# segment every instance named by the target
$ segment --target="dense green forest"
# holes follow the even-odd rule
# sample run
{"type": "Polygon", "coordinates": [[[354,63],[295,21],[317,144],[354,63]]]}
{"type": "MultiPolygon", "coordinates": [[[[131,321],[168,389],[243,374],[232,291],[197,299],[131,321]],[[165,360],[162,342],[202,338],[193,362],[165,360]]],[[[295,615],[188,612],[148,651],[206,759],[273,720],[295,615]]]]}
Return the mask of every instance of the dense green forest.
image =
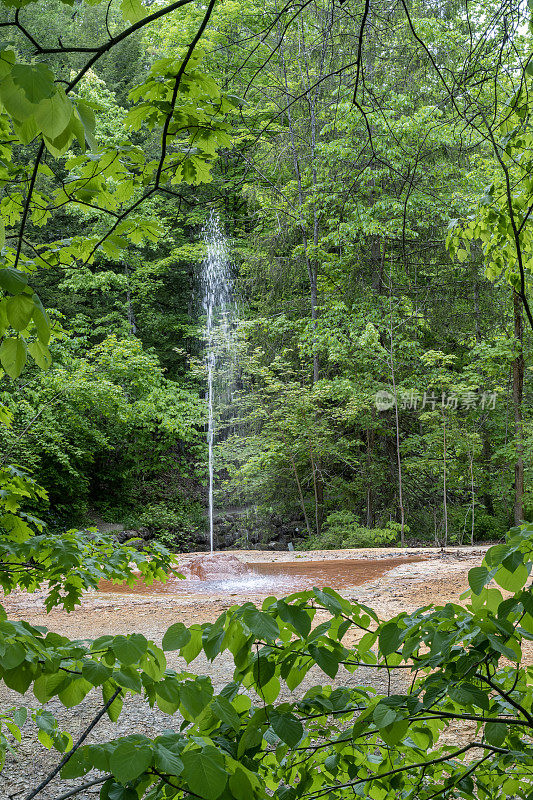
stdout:
{"type": "MultiPolygon", "coordinates": [[[[160,191],[151,193],[146,172],[157,160],[164,101],[156,89],[186,49],[206,9],[193,3],[120,41],[86,70],[73,88],[82,127],[45,151],[33,183],[34,199],[18,252],[7,264],[37,269],[31,283],[52,319],[51,366],[44,372],[32,365],[21,380],[2,379],[2,401],[13,415],[13,425],[0,431],[4,451],[48,491],[48,506],[38,512],[55,529],[103,520],[152,534],[179,548],[196,549],[206,542],[206,410],[201,270],[206,248],[200,230],[215,210],[226,233],[238,301],[237,367],[231,408],[220,408],[216,450],[216,506],[245,509],[232,540],[268,542],[276,533],[273,520],[289,523],[289,537],[327,546],[396,541],[461,542],[499,538],[512,522],[527,519],[533,510],[530,471],[531,435],[528,353],[531,330],[524,307],[528,284],[529,222],[520,232],[524,266],[517,264],[504,186],[509,178],[518,217],[531,200],[527,140],[530,35],[522,11],[490,3],[464,6],[449,2],[367,8],[363,41],[349,4],[307,2],[303,7],[227,2],[214,5],[194,57],[194,70],[204,76],[190,93],[200,127],[190,134],[187,103],[174,125],[186,159],[160,191]],[[399,399],[380,408],[380,391],[399,399]]],[[[51,2],[20,9],[17,26],[6,27],[6,51],[29,63],[46,63],[68,81],[107,24],[112,36],[144,14],[139,4],[73,6],[51,2]]],[[[30,131],[22,131],[19,144],[4,144],[2,212],[7,226],[6,245],[16,238],[24,202],[25,160],[38,152],[30,131]]],[[[24,100],[5,87],[2,102],[27,126],[21,105],[46,92],[46,78],[30,72],[20,77],[24,100]]]]}
{"type": "MultiPolygon", "coordinates": [[[[109,1],[2,0],[0,4],[0,355],[2,390],[0,406],[0,794],[12,800],[70,800],[206,800],[532,800],[533,640],[530,352],[533,318],[530,303],[533,250],[533,61],[531,1],[344,0],[254,4],[248,0],[109,1]],[[188,618],[170,596],[145,602],[144,633],[135,632],[138,605],[122,605],[119,633],[102,610],[102,579],[127,588],[176,579],[177,552],[207,545],[208,428],[215,419],[216,545],[247,544],[301,548],[499,540],[490,547],[457,549],[475,564],[444,604],[375,610],[324,585],[255,603],[209,600],[208,622],[192,602],[188,618]],[[216,231],[231,279],[231,366],[205,350],[228,347],[211,332],[204,274],[213,252],[209,231],[216,231]],[[106,526],[123,525],[151,542],[123,542],[106,526]],[[92,599],[93,619],[89,637],[63,611],[84,617],[92,599]],[[124,726],[108,736],[100,724],[105,717],[124,726]],[[173,622],[160,633],[155,625],[167,612],[173,622]],[[211,403],[212,372],[219,388],[216,407],[211,403]],[[226,684],[213,660],[231,670],[226,684]],[[5,783],[5,766],[18,785],[5,783]]],[[[436,573],[451,555],[434,551],[428,563],[436,573]]],[[[196,556],[212,564],[234,555],[196,556]]]]}

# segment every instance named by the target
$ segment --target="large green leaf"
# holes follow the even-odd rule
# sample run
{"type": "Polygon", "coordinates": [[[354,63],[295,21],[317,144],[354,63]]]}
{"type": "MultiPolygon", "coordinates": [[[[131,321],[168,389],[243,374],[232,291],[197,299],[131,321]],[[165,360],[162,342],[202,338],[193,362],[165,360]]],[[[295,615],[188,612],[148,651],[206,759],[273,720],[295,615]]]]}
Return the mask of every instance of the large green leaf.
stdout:
{"type": "Polygon", "coordinates": [[[178,650],[184,647],[191,640],[191,635],[189,631],[183,623],[176,623],[168,628],[163,637],[162,644],[163,650],[167,651],[178,650]]]}
{"type": "Polygon", "coordinates": [[[178,755],[159,742],[156,742],[154,748],[155,766],[164,773],[171,775],[177,776],[181,774],[184,768],[183,762],[178,755]]]}
{"type": "Polygon", "coordinates": [[[118,781],[123,784],[133,780],[145,772],[152,762],[152,750],[149,743],[140,743],[136,741],[122,740],[114,750],[110,757],[110,770],[118,781]]]}
{"type": "Polygon", "coordinates": [[[213,689],[210,681],[206,678],[198,678],[193,681],[185,681],[180,684],[180,700],[181,710],[192,719],[197,718],[212,699],[213,695],[213,689]]]}
{"type": "Polygon", "coordinates": [[[514,571],[510,571],[503,566],[499,567],[495,574],[495,581],[504,589],[508,591],[515,592],[519,591],[526,583],[528,576],[528,572],[527,568],[524,564],[520,564],[514,571]]]}
{"type": "Polygon", "coordinates": [[[62,90],[56,90],[56,93],[51,97],[41,101],[35,108],[35,116],[36,122],[40,129],[50,140],[54,140],[62,134],[69,124],[72,114],[73,109],[72,105],[62,90]]]}
{"type": "Polygon", "coordinates": [[[24,91],[20,86],[16,85],[11,75],[7,75],[4,79],[0,81],[0,100],[4,106],[8,114],[15,120],[20,123],[33,116],[37,106],[32,103],[28,100],[24,91]]]}
{"type": "Polygon", "coordinates": [[[253,787],[250,779],[242,767],[238,766],[234,773],[229,776],[229,787],[232,796],[237,800],[251,800],[254,795],[253,787]]]}
{"type": "Polygon", "coordinates": [[[140,1],[141,0],[122,0],[120,7],[123,18],[128,22],[133,24],[139,21],[145,17],[147,12],[140,1]]]}
{"type": "Polygon", "coordinates": [[[52,358],[48,347],[39,341],[34,341],[28,345],[28,351],[34,360],[41,369],[46,370],[51,366],[52,358]]]}
{"type": "Polygon", "coordinates": [[[25,341],[21,338],[9,338],[4,340],[0,346],[0,362],[4,370],[12,379],[16,379],[21,373],[26,362],[27,354],[27,346],[25,341]]]}
{"type": "Polygon", "coordinates": [[[72,708],[79,704],[93,687],[90,682],[81,677],[70,682],[58,695],[58,697],[62,704],[68,708],[72,708]]]}
{"type": "Polygon", "coordinates": [[[54,93],[56,89],[54,81],[54,76],[50,69],[44,64],[15,64],[12,69],[11,74],[15,84],[23,89],[25,95],[29,102],[36,104],[42,100],[51,97],[54,93]]]}
{"type": "Polygon", "coordinates": [[[260,611],[253,607],[246,607],[243,614],[243,620],[247,626],[257,638],[269,641],[276,640],[279,636],[279,628],[275,620],[267,614],[260,611]]]}
{"type": "Polygon", "coordinates": [[[0,270],[0,287],[5,290],[13,294],[17,295],[23,292],[28,283],[28,275],[14,268],[4,268],[0,270]]]}
{"type": "Polygon", "coordinates": [[[95,686],[101,685],[111,677],[112,670],[100,661],[88,661],[83,664],[82,671],[82,675],[84,678],[95,686]]]}
{"type": "Polygon", "coordinates": [[[450,697],[458,703],[466,705],[475,705],[487,711],[489,707],[489,698],[488,693],[470,683],[469,682],[452,685],[449,690],[450,697]]]}
{"type": "Polygon", "coordinates": [[[306,638],[311,628],[311,619],[308,613],[303,609],[295,605],[290,605],[283,601],[278,601],[276,608],[281,619],[291,625],[302,638],[306,638]]]}
{"type": "Polygon", "coordinates": [[[479,595],[484,587],[489,573],[486,567],[481,566],[479,567],[475,567],[469,570],[468,575],[468,580],[470,587],[475,594],[479,595]]]}
{"type": "Polygon", "coordinates": [[[294,747],[301,739],[303,735],[303,724],[295,717],[289,713],[282,713],[272,712],[270,715],[270,722],[273,729],[276,734],[280,739],[291,747],[294,747]]]}
{"type": "Polygon", "coordinates": [[[332,651],[325,647],[312,644],[309,647],[309,652],[320,668],[331,678],[335,677],[339,668],[339,659],[332,651]]]}
{"type": "Polygon", "coordinates": [[[125,665],[129,665],[139,660],[147,650],[148,643],[145,637],[141,634],[133,634],[127,637],[120,635],[115,637],[112,645],[112,649],[115,655],[120,662],[125,665]]]}
{"type": "Polygon", "coordinates": [[[379,632],[379,646],[382,653],[385,656],[389,655],[396,651],[401,641],[401,632],[396,623],[391,622],[384,625],[379,632]]]}
{"type": "Polygon", "coordinates": [[[501,747],[507,736],[508,732],[508,726],[505,724],[491,722],[485,724],[484,732],[485,740],[490,744],[501,747]]]}
{"type": "Polygon", "coordinates": [[[33,318],[39,340],[43,345],[47,345],[50,340],[51,329],[50,322],[48,315],[44,308],[40,299],[35,293],[32,298],[34,303],[33,318]]]}
{"type": "Polygon", "coordinates": [[[183,775],[191,791],[205,800],[216,800],[224,791],[228,777],[224,765],[224,756],[212,746],[207,746],[200,750],[190,750],[183,753],[181,757],[184,766],[183,775]]]}
{"type": "Polygon", "coordinates": [[[97,150],[97,143],[94,134],[96,126],[96,121],[94,112],[91,106],[83,100],[76,100],[76,108],[81,122],[83,126],[86,140],[92,150],[97,150]]]}
{"type": "Polygon", "coordinates": [[[380,703],[376,707],[373,714],[373,719],[378,729],[391,725],[397,720],[397,712],[388,706],[380,703]]]}
{"type": "Polygon", "coordinates": [[[33,299],[26,294],[18,294],[9,298],[6,305],[6,312],[9,323],[15,330],[22,331],[27,327],[31,319],[34,309],[33,299]]]}

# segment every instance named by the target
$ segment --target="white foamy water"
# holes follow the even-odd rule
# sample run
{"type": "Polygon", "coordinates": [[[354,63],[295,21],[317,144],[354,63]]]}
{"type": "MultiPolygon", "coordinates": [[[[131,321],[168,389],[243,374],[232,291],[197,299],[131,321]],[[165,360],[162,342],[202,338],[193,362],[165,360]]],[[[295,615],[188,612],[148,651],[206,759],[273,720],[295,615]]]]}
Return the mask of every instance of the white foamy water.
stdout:
{"type": "Polygon", "coordinates": [[[207,440],[208,444],[208,496],[210,549],[213,553],[214,522],[214,448],[217,432],[217,419],[222,404],[227,405],[233,389],[236,352],[234,333],[236,320],[233,298],[233,286],[227,242],[218,215],[212,211],[208,222],[203,229],[202,233],[207,250],[202,272],[203,294],[203,305],[206,315],[206,353],[208,420],[207,440]]]}

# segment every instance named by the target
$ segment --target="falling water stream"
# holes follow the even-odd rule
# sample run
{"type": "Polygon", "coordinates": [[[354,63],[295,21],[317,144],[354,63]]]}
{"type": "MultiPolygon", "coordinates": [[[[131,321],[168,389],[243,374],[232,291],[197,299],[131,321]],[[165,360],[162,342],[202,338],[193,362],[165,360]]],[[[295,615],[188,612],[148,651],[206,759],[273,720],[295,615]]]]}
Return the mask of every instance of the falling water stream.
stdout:
{"type": "Polygon", "coordinates": [[[208,444],[208,503],[210,550],[214,550],[214,447],[217,428],[217,413],[220,409],[220,404],[228,400],[232,390],[235,360],[234,325],[235,321],[230,263],[226,239],[218,216],[213,210],[202,232],[206,248],[206,255],[203,265],[203,304],[206,316],[206,351],[208,422],[207,440],[208,444]]]}

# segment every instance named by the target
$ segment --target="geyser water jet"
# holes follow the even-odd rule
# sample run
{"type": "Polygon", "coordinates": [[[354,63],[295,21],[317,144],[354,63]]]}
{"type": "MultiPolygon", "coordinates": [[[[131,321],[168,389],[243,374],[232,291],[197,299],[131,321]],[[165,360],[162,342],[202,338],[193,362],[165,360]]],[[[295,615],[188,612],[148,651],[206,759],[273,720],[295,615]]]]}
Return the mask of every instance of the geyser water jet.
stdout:
{"type": "Polygon", "coordinates": [[[202,232],[206,248],[206,256],[203,263],[202,277],[203,287],[203,305],[206,316],[206,354],[208,421],[207,439],[208,445],[208,503],[210,550],[214,550],[214,448],[216,432],[217,412],[219,419],[221,403],[231,401],[236,353],[234,337],[235,321],[231,273],[227,242],[218,216],[213,210],[202,232]]]}

